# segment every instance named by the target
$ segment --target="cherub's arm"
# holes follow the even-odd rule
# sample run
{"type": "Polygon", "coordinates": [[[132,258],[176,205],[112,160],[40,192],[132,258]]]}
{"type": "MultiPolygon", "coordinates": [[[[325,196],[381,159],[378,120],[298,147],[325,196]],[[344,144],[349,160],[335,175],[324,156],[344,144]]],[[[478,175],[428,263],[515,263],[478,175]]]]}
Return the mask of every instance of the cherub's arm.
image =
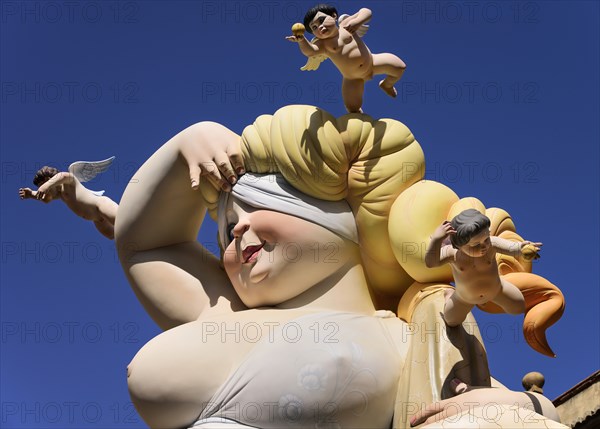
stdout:
{"type": "Polygon", "coordinates": [[[442,243],[447,236],[455,233],[455,232],[450,223],[446,221],[436,229],[431,238],[431,240],[426,251],[425,259],[425,263],[428,268],[432,268],[440,266],[453,260],[456,251],[452,246],[448,245],[442,247],[442,243]]]}
{"type": "Polygon", "coordinates": [[[317,55],[323,54],[325,50],[322,50],[318,40],[316,44],[311,43],[306,39],[304,35],[292,35],[285,38],[290,41],[298,43],[299,49],[305,56],[310,57],[317,55]]]}
{"type": "MultiPolygon", "coordinates": [[[[524,255],[523,249],[528,245],[533,246],[533,253],[537,255],[537,253],[540,249],[543,243],[537,242],[532,242],[528,241],[518,242],[508,240],[495,236],[490,237],[492,245],[496,250],[497,252],[515,257],[516,258],[520,257],[524,255]]],[[[534,255],[533,258],[537,259],[534,255]]]]}
{"type": "Polygon", "coordinates": [[[45,183],[39,187],[36,193],[36,199],[41,200],[47,202],[51,200],[49,192],[52,188],[65,184],[70,184],[74,183],[77,179],[70,173],[66,172],[59,172],[45,183]]]}
{"type": "Polygon", "coordinates": [[[364,24],[370,21],[372,14],[371,10],[367,8],[361,8],[357,13],[345,19],[342,24],[343,28],[350,33],[354,33],[364,24]]]}
{"type": "Polygon", "coordinates": [[[38,188],[38,194],[47,192],[54,187],[64,184],[69,183],[69,184],[73,183],[76,179],[71,173],[65,172],[59,172],[45,183],[38,188]]]}

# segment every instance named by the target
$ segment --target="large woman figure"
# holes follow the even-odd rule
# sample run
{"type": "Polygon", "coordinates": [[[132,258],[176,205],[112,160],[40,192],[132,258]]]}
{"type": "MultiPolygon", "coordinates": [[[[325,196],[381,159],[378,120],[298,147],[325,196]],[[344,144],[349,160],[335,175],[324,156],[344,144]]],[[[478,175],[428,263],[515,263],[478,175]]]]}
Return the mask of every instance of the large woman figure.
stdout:
{"type": "MultiPolygon", "coordinates": [[[[439,318],[440,293],[424,299],[419,293],[436,285],[420,283],[419,259],[397,250],[413,238],[403,225],[388,226],[389,210],[403,210],[399,196],[423,177],[423,153],[408,129],[396,120],[375,121],[363,115],[349,115],[338,119],[310,106],[289,106],[270,116],[262,116],[240,136],[216,123],[199,123],[185,130],[166,143],[139,169],[121,200],[116,226],[116,239],[122,264],[135,293],[154,320],[166,331],[143,347],[127,369],[131,396],[142,417],[150,426],[167,428],[196,427],[383,427],[406,427],[410,417],[422,407],[417,401],[436,401],[449,396],[449,381],[456,375],[477,386],[491,385],[479,333],[460,331],[440,341],[420,341],[410,337],[406,324],[384,309],[395,309],[402,294],[409,298],[402,308],[440,329],[445,329],[439,318]],[[196,240],[206,210],[219,221],[221,262],[196,240]],[[413,358],[425,350],[441,355],[427,360],[413,358]],[[245,175],[234,185],[243,169],[257,173],[277,173],[281,175],[245,175]]],[[[497,388],[480,391],[476,397],[531,406],[530,396],[504,390],[499,400],[497,388]]],[[[430,217],[445,217],[456,202],[437,187],[419,193],[435,192],[430,217]]],[[[473,408],[471,392],[453,398],[455,414],[473,408]]],[[[422,417],[432,421],[445,416],[429,408],[422,417]]],[[[538,412],[551,412],[549,402],[540,396],[538,412]]]]}

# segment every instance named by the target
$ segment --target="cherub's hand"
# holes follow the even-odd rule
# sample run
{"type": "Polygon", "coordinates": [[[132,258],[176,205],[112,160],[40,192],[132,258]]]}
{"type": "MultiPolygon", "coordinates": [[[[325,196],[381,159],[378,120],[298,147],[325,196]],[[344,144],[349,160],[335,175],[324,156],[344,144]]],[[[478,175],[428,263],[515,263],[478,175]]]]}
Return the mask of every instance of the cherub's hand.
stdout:
{"type": "Polygon", "coordinates": [[[520,243],[520,247],[521,253],[526,260],[536,260],[540,258],[539,252],[543,244],[544,243],[538,242],[524,241],[520,243]]]}
{"type": "Polygon", "coordinates": [[[362,23],[363,22],[358,22],[358,20],[350,18],[347,18],[342,24],[343,28],[350,33],[353,34],[361,27],[362,23]]]}
{"type": "Polygon", "coordinates": [[[434,232],[431,237],[432,240],[442,240],[450,235],[452,235],[456,233],[455,229],[454,229],[449,221],[444,221],[434,232]]]}
{"type": "Polygon", "coordinates": [[[219,124],[209,123],[205,125],[197,140],[187,139],[181,143],[180,150],[188,165],[192,190],[198,189],[201,177],[205,178],[218,190],[231,191],[231,186],[237,182],[237,176],[246,173],[241,153],[239,136],[219,124]]]}
{"type": "Polygon", "coordinates": [[[29,188],[20,188],[19,191],[19,195],[20,199],[34,198],[33,197],[33,191],[29,188]]]}
{"type": "Polygon", "coordinates": [[[297,43],[301,41],[302,40],[304,36],[299,36],[294,35],[290,36],[286,36],[286,40],[297,43]]]}
{"type": "Polygon", "coordinates": [[[36,199],[46,203],[50,202],[51,198],[49,194],[47,193],[38,191],[35,196],[36,199]]]}
{"type": "Polygon", "coordinates": [[[38,189],[35,196],[36,199],[47,203],[48,202],[50,201],[50,196],[47,192],[51,189],[47,181],[46,183],[45,183],[41,186],[38,189]]]}

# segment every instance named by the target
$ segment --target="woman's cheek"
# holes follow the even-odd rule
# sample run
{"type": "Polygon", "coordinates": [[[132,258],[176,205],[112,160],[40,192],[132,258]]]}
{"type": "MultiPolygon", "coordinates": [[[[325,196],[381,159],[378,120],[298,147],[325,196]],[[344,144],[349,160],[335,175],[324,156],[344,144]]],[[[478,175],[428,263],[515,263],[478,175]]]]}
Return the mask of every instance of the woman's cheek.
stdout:
{"type": "Polygon", "coordinates": [[[223,264],[226,272],[229,277],[232,281],[236,278],[240,271],[241,265],[234,246],[233,241],[225,250],[223,257],[223,264]]]}

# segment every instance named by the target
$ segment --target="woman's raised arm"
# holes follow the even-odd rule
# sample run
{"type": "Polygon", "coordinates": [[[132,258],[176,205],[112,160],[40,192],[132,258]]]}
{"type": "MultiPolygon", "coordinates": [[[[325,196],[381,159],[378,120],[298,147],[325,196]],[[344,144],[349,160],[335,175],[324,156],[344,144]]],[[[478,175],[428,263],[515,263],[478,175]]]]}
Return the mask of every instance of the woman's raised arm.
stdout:
{"type": "Polygon", "coordinates": [[[202,122],[185,129],[162,146],[140,167],[125,190],[119,206],[115,227],[115,239],[122,266],[135,293],[149,314],[161,328],[166,329],[197,319],[207,310],[214,307],[219,311],[231,311],[243,308],[226,275],[219,267],[218,259],[197,242],[197,235],[206,211],[200,191],[191,187],[219,186],[229,188],[219,171],[224,171],[230,178],[229,169],[240,169],[239,143],[240,137],[222,125],[211,122],[202,122]]]}

